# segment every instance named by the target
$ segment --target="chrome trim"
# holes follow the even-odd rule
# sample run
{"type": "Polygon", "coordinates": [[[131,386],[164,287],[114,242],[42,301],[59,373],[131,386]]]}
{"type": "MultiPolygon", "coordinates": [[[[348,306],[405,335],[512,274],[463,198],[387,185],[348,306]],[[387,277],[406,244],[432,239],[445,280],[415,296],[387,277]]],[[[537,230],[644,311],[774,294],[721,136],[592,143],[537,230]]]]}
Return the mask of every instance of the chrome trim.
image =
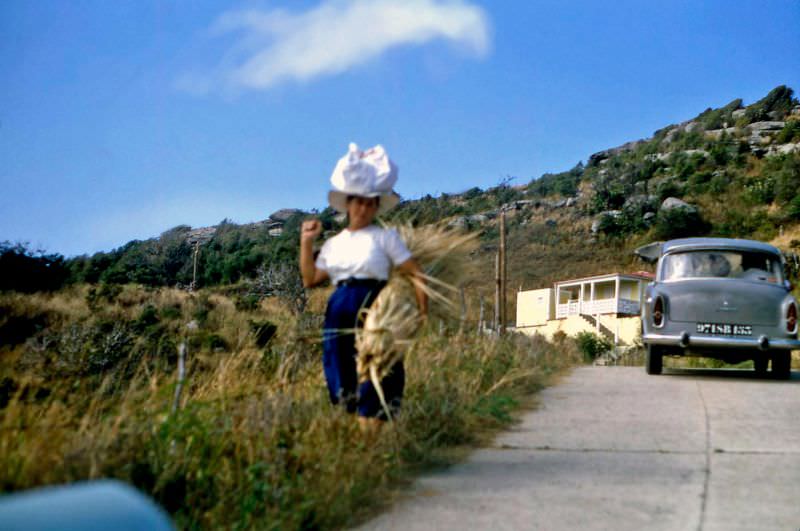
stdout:
{"type": "Polygon", "coordinates": [[[768,350],[770,346],[770,342],[766,335],[761,335],[758,339],[759,349],[763,351],[764,351],[768,350]]]}
{"type": "Polygon", "coordinates": [[[689,347],[690,337],[687,331],[682,331],[679,337],[679,345],[683,348],[689,347]]]}
{"type": "MultiPolygon", "coordinates": [[[[692,336],[685,332],[679,335],[649,334],[643,335],[642,339],[644,343],[649,343],[659,345],[682,347],[710,347],[760,349],[762,344],[760,339],[754,338],[711,337],[697,336],[692,336]],[[682,345],[682,340],[686,340],[686,346],[682,345]]],[[[800,340],[796,339],[768,339],[769,349],[783,349],[796,350],[800,349],[800,340]]]]}

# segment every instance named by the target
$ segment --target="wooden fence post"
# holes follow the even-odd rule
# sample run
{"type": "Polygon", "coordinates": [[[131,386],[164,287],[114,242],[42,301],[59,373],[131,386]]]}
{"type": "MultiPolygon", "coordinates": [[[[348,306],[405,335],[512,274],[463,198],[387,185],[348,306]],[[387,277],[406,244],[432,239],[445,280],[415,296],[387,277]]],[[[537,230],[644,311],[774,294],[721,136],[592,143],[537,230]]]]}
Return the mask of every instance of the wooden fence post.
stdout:
{"type": "Polygon", "coordinates": [[[180,406],[180,400],[185,378],[185,359],[187,347],[185,338],[180,344],[178,348],[178,377],[172,409],[172,414],[176,413],[180,406]]]}

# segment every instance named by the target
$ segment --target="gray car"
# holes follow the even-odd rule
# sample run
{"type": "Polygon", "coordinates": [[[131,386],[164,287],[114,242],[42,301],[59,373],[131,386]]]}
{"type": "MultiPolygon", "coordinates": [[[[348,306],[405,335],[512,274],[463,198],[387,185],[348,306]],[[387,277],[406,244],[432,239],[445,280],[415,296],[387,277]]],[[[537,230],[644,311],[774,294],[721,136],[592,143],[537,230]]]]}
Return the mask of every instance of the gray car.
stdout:
{"type": "Polygon", "coordinates": [[[765,375],[770,360],[773,377],[789,379],[791,370],[791,349],[800,349],[798,337],[798,305],[791,293],[791,283],[785,278],[783,257],[778,249],[768,244],[750,240],[715,238],[688,238],[648,245],[635,252],[645,260],[658,262],[655,280],[647,286],[641,313],[643,342],[646,348],[646,369],[648,374],[661,374],[664,355],[712,357],[732,364],[752,359],[756,371],[765,375]]]}

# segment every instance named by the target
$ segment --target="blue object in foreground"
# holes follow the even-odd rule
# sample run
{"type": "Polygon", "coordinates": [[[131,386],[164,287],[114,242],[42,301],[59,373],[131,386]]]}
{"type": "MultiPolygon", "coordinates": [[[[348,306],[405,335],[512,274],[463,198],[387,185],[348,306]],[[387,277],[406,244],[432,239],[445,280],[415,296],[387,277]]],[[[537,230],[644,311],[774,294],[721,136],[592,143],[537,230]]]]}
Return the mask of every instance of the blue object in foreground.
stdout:
{"type": "Polygon", "coordinates": [[[127,484],[114,480],[100,480],[69,485],[42,488],[0,497],[0,526],[4,531],[19,530],[42,531],[46,530],[119,531],[145,530],[150,531],[170,531],[174,528],[167,514],[151,500],[127,484]]]}

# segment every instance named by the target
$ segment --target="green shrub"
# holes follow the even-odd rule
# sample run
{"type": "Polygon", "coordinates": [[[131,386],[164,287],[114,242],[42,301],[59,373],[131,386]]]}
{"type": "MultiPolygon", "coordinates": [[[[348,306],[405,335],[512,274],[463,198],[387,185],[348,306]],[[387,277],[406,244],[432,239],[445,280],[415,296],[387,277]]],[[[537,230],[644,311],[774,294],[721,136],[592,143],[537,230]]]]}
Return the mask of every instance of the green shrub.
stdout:
{"type": "Polygon", "coordinates": [[[707,187],[707,183],[713,178],[713,173],[710,171],[704,170],[706,171],[699,171],[692,174],[689,179],[688,186],[689,193],[698,194],[704,193],[707,187]]]}
{"type": "Polygon", "coordinates": [[[593,183],[594,193],[591,203],[591,208],[592,212],[599,212],[611,210],[617,210],[621,208],[633,190],[626,183],[619,179],[609,175],[608,177],[602,179],[598,179],[593,183]]]}
{"type": "Polygon", "coordinates": [[[602,354],[612,349],[613,345],[610,340],[605,337],[591,332],[585,331],[577,334],[575,339],[578,350],[582,353],[584,361],[591,362],[598,358],[602,354]]]}
{"type": "Polygon", "coordinates": [[[85,374],[98,374],[109,370],[122,361],[128,358],[135,341],[135,335],[128,324],[115,320],[99,320],[88,331],[90,340],[84,344],[80,367],[85,374]]]}
{"type": "Polygon", "coordinates": [[[784,127],[778,134],[775,139],[777,143],[787,143],[792,142],[796,139],[800,139],[800,120],[790,120],[792,121],[787,121],[784,127]]]}
{"type": "Polygon", "coordinates": [[[657,206],[650,201],[643,201],[633,204],[626,205],[617,215],[610,214],[606,214],[601,217],[599,221],[598,231],[610,236],[624,236],[644,230],[648,227],[644,220],[644,215],[648,212],[653,212],[657,210],[657,206]]]}
{"type": "Polygon", "coordinates": [[[161,308],[160,313],[161,318],[168,321],[173,320],[177,320],[182,316],[182,312],[179,305],[172,305],[161,308]]]}
{"type": "Polygon", "coordinates": [[[744,187],[745,197],[750,204],[756,205],[769,204],[775,199],[775,183],[773,178],[766,176],[768,177],[752,178],[744,187]]]}
{"type": "Polygon", "coordinates": [[[532,180],[527,187],[528,194],[543,197],[555,194],[559,194],[565,196],[572,196],[577,192],[579,184],[584,173],[584,165],[580,162],[569,171],[554,174],[546,173],[537,179],[532,180]]]}
{"type": "Polygon", "coordinates": [[[133,329],[140,333],[159,322],[158,311],[155,306],[151,304],[147,304],[142,310],[133,325],[133,329]]]}
{"type": "Polygon", "coordinates": [[[230,349],[225,338],[218,334],[214,333],[209,333],[211,334],[204,335],[202,343],[203,347],[211,351],[226,351],[230,349]]]}
{"type": "Polygon", "coordinates": [[[790,201],[786,208],[786,215],[790,218],[794,220],[800,220],[800,192],[792,201],[790,201]]]}
{"type": "MultiPolygon", "coordinates": [[[[718,166],[724,166],[732,159],[733,155],[729,146],[720,141],[713,144],[709,150],[709,154],[713,162],[718,166]]],[[[738,148],[737,145],[734,149],[738,148]]]]}
{"type": "Polygon", "coordinates": [[[800,194],[800,155],[795,154],[776,157],[769,157],[763,169],[762,174],[773,182],[774,198],[778,203],[784,204],[789,202],[798,194],[800,194]]]}
{"type": "Polygon", "coordinates": [[[244,311],[253,311],[257,309],[261,300],[261,296],[256,293],[246,293],[235,297],[234,302],[237,310],[244,311]]]}
{"type": "Polygon", "coordinates": [[[656,188],[656,192],[659,202],[661,202],[670,197],[682,198],[684,194],[683,186],[674,180],[671,179],[660,182],[656,188]]]}
{"type": "Polygon", "coordinates": [[[731,182],[731,180],[727,174],[722,172],[715,172],[712,177],[708,182],[706,187],[707,191],[715,195],[719,195],[725,192],[728,188],[731,182]]]}
{"type": "Polygon", "coordinates": [[[723,107],[722,108],[714,109],[709,108],[694,119],[704,125],[706,129],[718,129],[723,127],[726,122],[729,126],[733,125],[732,113],[742,107],[742,99],[735,99],[723,107]]]}

